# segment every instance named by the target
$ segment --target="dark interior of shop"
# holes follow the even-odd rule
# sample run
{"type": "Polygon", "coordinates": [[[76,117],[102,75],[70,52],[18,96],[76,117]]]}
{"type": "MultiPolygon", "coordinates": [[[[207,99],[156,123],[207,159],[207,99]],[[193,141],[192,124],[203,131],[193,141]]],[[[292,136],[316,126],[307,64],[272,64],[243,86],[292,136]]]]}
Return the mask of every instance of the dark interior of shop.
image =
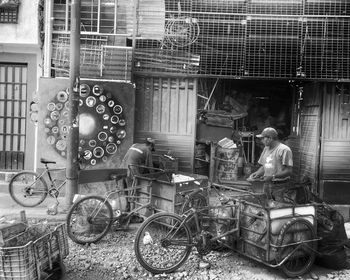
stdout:
{"type": "MultiPolygon", "coordinates": [[[[260,132],[265,126],[272,126],[279,130],[281,140],[289,135],[292,100],[292,85],[287,81],[247,80],[219,80],[210,99],[209,103],[208,110],[221,110],[231,114],[234,119],[236,111],[232,110],[238,102],[240,109],[237,113],[241,114],[245,112],[248,114],[241,120],[242,126],[237,128],[244,131],[260,132]]],[[[216,79],[208,79],[205,81],[200,81],[199,92],[204,93],[204,96],[208,96],[205,92],[210,94],[213,89],[213,85],[215,85],[216,79]]],[[[203,110],[207,99],[199,98],[198,110],[203,110]]]]}
{"type": "MultiPolygon", "coordinates": [[[[263,148],[261,142],[253,137],[267,127],[274,127],[278,132],[280,141],[285,142],[290,134],[293,97],[293,89],[292,85],[289,81],[255,80],[204,79],[198,82],[198,106],[197,129],[197,142],[195,156],[195,168],[198,173],[208,175],[210,172],[210,168],[218,168],[211,164],[213,154],[210,150],[214,148],[208,143],[216,143],[225,137],[232,140],[238,147],[242,147],[239,156],[243,161],[243,166],[256,166],[260,154],[263,148]]],[[[241,172],[242,177],[245,172],[241,172]]]]}

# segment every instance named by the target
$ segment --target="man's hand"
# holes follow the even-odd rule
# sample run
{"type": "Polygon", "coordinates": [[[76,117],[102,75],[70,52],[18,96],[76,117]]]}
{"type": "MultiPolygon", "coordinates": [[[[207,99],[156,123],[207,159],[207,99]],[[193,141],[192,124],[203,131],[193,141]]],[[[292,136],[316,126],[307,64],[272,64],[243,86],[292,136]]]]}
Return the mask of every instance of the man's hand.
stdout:
{"type": "Polygon", "coordinates": [[[273,180],[273,176],[264,176],[263,179],[264,182],[269,182],[273,180]]]}
{"type": "Polygon", "coordinates": [[[256,172],[252,173],[247,179],[249,181],[255,181],[259,179],[260,177],[260,175],[256,172]]]}

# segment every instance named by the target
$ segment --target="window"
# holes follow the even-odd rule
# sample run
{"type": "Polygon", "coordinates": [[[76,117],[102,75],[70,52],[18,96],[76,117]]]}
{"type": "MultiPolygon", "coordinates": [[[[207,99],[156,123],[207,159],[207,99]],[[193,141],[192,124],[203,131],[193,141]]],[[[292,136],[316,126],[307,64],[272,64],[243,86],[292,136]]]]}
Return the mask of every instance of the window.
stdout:
{"type": "MultiPolygon", "coordinates": [[[[81,0],[81,32],[94,33],[104,33],[113,34],[117,33],[116,27],[118,19],[118,15],[125,19],[125,11],[121,16],[120,11],[117,15],[116,0],[81,0]]],[[[70,31],[70,7],[71,1],[61,0],[54,0],[54,31],[70,31]]]]}
{"type": "Polygon", "coordinates": [[[17,23],[18,19],[18,10],[19,0],[0,0],[0,23],[17,23]]]}

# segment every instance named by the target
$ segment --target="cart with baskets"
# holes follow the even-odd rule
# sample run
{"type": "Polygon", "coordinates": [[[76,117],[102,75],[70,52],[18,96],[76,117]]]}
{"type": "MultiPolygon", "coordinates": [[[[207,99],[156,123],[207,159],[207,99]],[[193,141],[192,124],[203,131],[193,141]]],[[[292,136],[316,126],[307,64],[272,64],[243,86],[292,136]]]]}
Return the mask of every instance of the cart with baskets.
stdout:
{"type": "Polygon", "coordinates": [[[279,268],[289,277],[296,277],[309,271],[313,264],[316,256],[317,248],[316,211],[316,206],[311,204],[301,205],[295,205],[276,207],[266,207],[244,200],[237,200],[237,232],[232,245],[235,250],[248,257],[264,263],[269,266],[279,268]]]}
{"type": "Polygon", "coordinates": [[[201,190],[192,191],[184,205],[190,202],[189,207],[185,207],[186,211],[181,215],[174,213],[156,213],[145,220],[138,230],[135,238],[134,247],[137,259],[143,267],[153,273],[167,273],[175,271],[187,260],[194,246],[201,255],[208,254],[214,246],[223,245],[237,252],[271,267],[279,268],[289,277],[296,277],[309,271],[314,262],[317,251],[316,211],[316,206],[312,204],[294,205],[285,205],[277,207],[267,207],[266,198],[262,195],[244,192],[234,196],[225,196],[214,187],[219,196],[220,203],[203,206],[197,207],[196,202],[201,195],[201,190]]]}

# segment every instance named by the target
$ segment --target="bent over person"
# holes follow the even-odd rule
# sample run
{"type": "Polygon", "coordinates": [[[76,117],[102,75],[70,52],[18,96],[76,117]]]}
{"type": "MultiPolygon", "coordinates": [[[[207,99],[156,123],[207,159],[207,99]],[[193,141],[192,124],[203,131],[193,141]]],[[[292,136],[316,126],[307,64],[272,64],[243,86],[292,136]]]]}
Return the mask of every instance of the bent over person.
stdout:
{"type": "Polygon", "coordinates": [[[260,178],[264,181],[263,189],[268,198],[280,202],[294,203],[295,199],[295,191],[290,190],[291,186],[290,177],[292,175],[293,159],[292,152],[290,148],[282,143],[279,142],[277,132],[274,128],[268,127],[255,137],[259,137],[264,145],[264,148],[258,162],[261,166],[258,170],[250,175],[249,180],[256,180],[260,178]]]}
{"type": "Polygon", "coordinates": [[[127,171],[126,186],[124,183],[124,187],[131,187],[132,181],[132,175],[139,175],[150,172],[146,167],[153,167],[152,153],[155,149],[155,143],[154,139],[150,138],[146,138],[144,143],[136,143],[131,146],[128,150],[124,157],[120,166],[120,168],[125,168],[129,171],[127,171]]]}

